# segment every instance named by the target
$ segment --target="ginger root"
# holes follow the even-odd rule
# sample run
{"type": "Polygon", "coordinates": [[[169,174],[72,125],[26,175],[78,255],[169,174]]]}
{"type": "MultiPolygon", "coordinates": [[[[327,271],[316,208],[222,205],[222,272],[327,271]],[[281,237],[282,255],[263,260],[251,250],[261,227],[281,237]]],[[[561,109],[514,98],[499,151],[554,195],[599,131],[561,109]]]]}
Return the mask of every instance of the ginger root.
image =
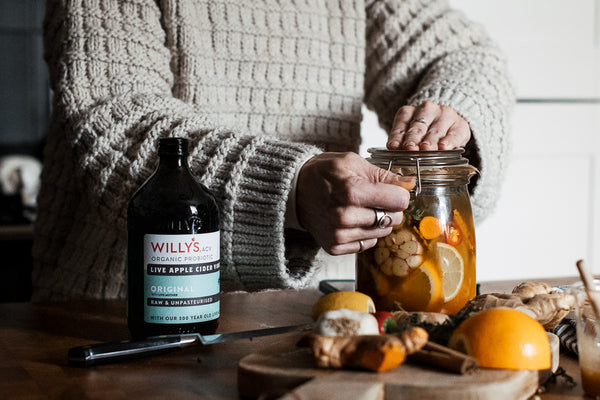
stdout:
{"type": "Polygon", "coordinates": [[[565,318],[575,305],[575,298],[570,294],[554,291],[549,284],[542,282],[523,282],[514,288],[512,293],[492,293],[480,295],[472,299],[455,315],[449,316],[438,313],[396,311],[393,314],[399,328],[404,329],[411,326],[418,326],[425,329],[429,335],[429,340],[446,346],[452,331],[463,321],[474,313],[488,309],[499,307],[506,307],[516,309],[532,317],[542,324],[546,330],[551,331],[565,318]]]}
{"type": "Polygon", "coordinates": [[[433,312],[410,312],[402,310],[403,311],[393,311],[393,317],[397,324],[400,329],[405,329],[410,326],[419,326],[423,324],[430,324],[434,325],[446,323],[449,319],[449,315],[445,314],[433,312]]]}
{"type": "Polygon", "coordinates": [[[572,295],[555,291],[548,284],[541,282],[523,282],[513,289],[513,294],[494,293],[479,295],[468,302],[459,313],[457,316],[462,315],[466,316],[475,312],[498,307],[507,307],[516,309],[532,317],[542,324],[546,330],[552,331],[575,305],[575,300],[572,295]]]}
{"type": "Polygon", "coordinates": [[[300,341],[298,345],[307,345],[311,350],[318,366],[324,368],[353,368],[364,369],[379,372],[393,369],[400,365],[407,356],[421,349],[428,342],[428,333],[420,327],[413,327],[396,335],[370,335],[348,336],[324,336],[316,334],[308,334],[300,341]]]}
{"type": "Polygon", "coordinates": [[[429,340],[441,344],[445,345],[451,333],[457,324],[455,318],[446,314],[431,312],[410,312],[402,310],[400,311],[395,311],[392,313],[399,330],[405,330],[411,327],[416,326],[420,327],[426,330],[429,335],[429,340]]]}
{"type": "Polygon", "coordinates": [[[544,282],[522,282],[513,289],[512,293],[517,295],[523,300],[532,298],[537,295],[542,294],[549,294],[553,292],[552,287],[548,284],[544,282]]]}

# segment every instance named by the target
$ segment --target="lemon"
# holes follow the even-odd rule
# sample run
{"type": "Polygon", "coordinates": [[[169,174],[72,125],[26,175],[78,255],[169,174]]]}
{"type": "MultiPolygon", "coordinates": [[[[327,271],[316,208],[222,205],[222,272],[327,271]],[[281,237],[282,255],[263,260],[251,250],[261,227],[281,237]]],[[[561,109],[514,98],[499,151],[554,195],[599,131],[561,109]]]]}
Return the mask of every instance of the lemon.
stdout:
{"type": "Polygon", "coordinates": [[[534,319],[518,310],[506,308],[496,308],[482,311],[464,320],[452,334],[448,343],[449,347],[468,354],[476,359],[481,367],[517,370],[518,369],[537,370],[551,368],[551,355],[548,337],[542,325],[534,319]]]}
{"type": "Polygon", "coordinates": [[[452,246],[445,243],[437,243],[437,254],[442,275],[443,286],[444,302],[447,302],[453,299],[458,293],[462,285],[464,278],[464,263],[463,259],[457,250],[452,246]]]}
{"type": "Polygon", "coordinates": [[[376,311],[374,303],[370,296],[356,291],[339,291],[330,293],[322,297],[313,305],[312,312],[312,316],[315,321],[321,314],[327,311],[342,309],[347,309],[370,313],[376,311]]]}
{"type": "Polygon", "coordinates": [[[411,272],[396,293],[394,293],[395,298],[399,301],[403,309],[407,311],[422,311],[439,312],[443,303],[443,289],[441,277],[439,271],[430,260],[425,260],[423,264],[411,272]]]}

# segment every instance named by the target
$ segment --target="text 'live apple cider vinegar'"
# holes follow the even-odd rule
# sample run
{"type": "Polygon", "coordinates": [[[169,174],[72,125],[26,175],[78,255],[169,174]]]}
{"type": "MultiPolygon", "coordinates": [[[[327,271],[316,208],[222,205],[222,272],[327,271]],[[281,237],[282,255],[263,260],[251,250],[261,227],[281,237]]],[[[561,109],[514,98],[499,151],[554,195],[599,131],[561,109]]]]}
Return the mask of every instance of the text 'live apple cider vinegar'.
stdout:
{"type": "Polygon", "coordinates": [[[215,332],[220,314],[220,238],[218,209],[214,198],[207,188],[196,181],[189,171],[188,162],[188,141],[177,137],[160,139],[158,152],[160,160],[157,170],[135,194],[129,203],[127,219],[128,223],[128,323],[131,334],[135,338],[171,334],[194,333],[208,334],[215,332]]]}

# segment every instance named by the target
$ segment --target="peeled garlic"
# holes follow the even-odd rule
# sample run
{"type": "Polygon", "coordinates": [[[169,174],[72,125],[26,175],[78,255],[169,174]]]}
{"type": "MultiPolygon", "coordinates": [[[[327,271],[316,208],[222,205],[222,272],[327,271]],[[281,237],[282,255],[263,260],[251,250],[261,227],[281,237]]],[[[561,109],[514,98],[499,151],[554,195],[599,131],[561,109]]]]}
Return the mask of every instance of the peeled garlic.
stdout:
{"type": "Polygon", "coordinates": [[[407,276],[410,269],[410,264],[408,264],[406,260],[399,258],[394,258],[394,259],[392,263],[392,269],[393,275],[400,276],[407,276]]]}
{"type": "Polygon", "coordinates": [[[377,319],[372,315],[368,313],[346,309],[339,309],[337,310],[328,311],[320,315],[317,321],[314,329],[314,333],[325,336],[344,336],[367,335],[375,335],[380,334],[377,319]]]}
{"type": "Polygon", "coordinates": [[[374,260],[384,274],[402,277],[407,276],[411,270],[420,266],[423,262],[423,258],[424,248],[418,237],[409,229],[404,228],[396,230],[386,237],[378,240],[378,244],[374,251],[374,260]]]}
{"type": "Polygon", "coordinates": [[[387,258],[388,260],[390,253],[390,252],[388,248],[383,247],[379,247],[374,250],[374,254],[375,262],[380,265],[384,263],[387,258]]]}

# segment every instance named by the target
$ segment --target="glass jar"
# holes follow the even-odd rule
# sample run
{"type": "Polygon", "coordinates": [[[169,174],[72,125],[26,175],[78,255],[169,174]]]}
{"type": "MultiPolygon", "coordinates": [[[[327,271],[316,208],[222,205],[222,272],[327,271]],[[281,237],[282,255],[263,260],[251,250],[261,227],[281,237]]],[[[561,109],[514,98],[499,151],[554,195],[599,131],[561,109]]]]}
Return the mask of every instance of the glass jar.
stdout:
{"type": "Polygon", "coordinates": [[[368,150],[371,156],[367,159],[373,164],[403,176],[415,177],[409,207],[405,210],[402,224],[394,226],[391,234],[378,240],[377,245],[357,255],[356,272],[356,289],[372,297],[378,310],[391,310],[399,307],[408,311],[424,311],[456,314],[476,293],[476,249],[473,219],[468,189],[469,179],[478,172],[462,155],[464,149],[437,151],[391,151],[384,148],[373,148],[368,150]]]}
{"type": "Polygon", "coordinates": [[[575,300],[576,332],[578,353],[582,386],[586,394],[592,398],[596,399],[600,398],[600,322],[598,320],[595,308],[591,301],[590,296],[595,297],[597,303],[599,299],[600,293],[600,280],[594,279],[592,287],[587,290],[581,281],[569,286],[566,292],[574,296],[575,300]]]}

